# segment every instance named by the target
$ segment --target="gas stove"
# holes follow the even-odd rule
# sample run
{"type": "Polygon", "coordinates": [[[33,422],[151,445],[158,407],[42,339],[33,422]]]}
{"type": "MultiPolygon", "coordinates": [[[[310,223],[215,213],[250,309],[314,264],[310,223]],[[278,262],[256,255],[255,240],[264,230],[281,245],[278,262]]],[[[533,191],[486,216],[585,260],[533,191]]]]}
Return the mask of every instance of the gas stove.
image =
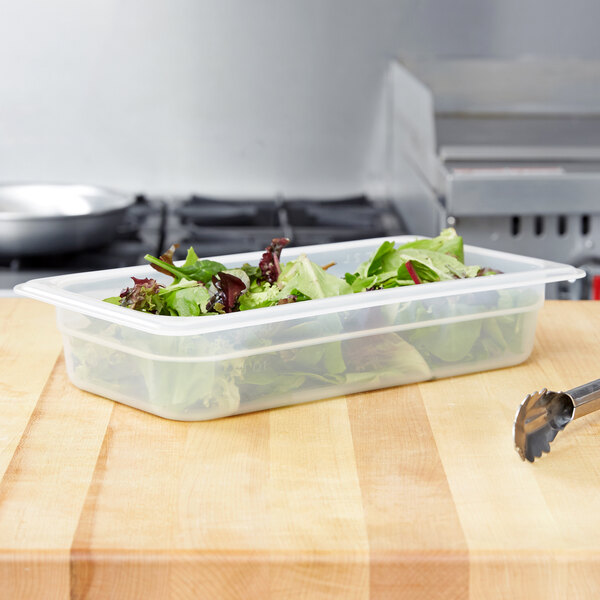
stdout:
{"type": "Polygon", "coordinates": [[[303,199],[283,198],[256,200],[221,199],[199,196],[176,199],[140,196],[127,212],[112,242],[105,246],[78,253],[19,258],[0,258],[0,293],[7,296],[14,285],[34,278],[143,264],[145,254],[149,253],[158,256],[172,244],[180,244],[174,259],[184,259],[187,248],[193,246],[199,257],[259,250],[266,247],[274,237],[288,237],[291,241],[289,246],[297,246],[403,234],[407,232],[403,222],[393,205],[386,201],[360,195],[338,199],[303,199]]]}

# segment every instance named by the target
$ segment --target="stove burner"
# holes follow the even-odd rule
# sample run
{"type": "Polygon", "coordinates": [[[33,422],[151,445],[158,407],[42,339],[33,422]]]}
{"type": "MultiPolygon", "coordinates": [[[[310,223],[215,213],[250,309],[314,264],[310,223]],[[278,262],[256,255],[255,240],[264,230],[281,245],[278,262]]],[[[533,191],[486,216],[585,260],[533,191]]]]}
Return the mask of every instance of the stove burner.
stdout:
{"type": "Polygon", "coordinates": [[[177,259],[183,258],[188,247],[192,245],[198,254],[213,255],[258,250],[267,246],[274,237],[289,237],[291,246],[298,246],[400,234],[406,232],[397,214],[385,203],[372,201],[364,195],[346,198],[329,200],[289,199],[238,201],[193,197],[177,207],[168,215],[165,239],[166,244],[181,243],[175,255],[177,259]]]}
{"type": "Polygon", "coordinates": [[[212,256],[259,250],[266,247],[274,237],[289,237],[291,246],[307,245],[406,233],[402,221],[388,203],[361,196],[329,200],[290,199],[284,198],[257,200],[225,200],[196,196],[183,200],[169,200],[139,196],[117,229],[114,241],[106,246],[77,253],[22,258],[0,257],[0,289],[9,289],[18,283],[29,279],[68,273],[129,266],[144,263],[144,255],[148,253],[158,256],[173,243],[179,243],[180,247],[175,254],[176,259],[185,258],[187,249],[192,245],[199,256],[212,256]]]}
{"type": "Polygon", "coordinates": [[[160,238],[166,213],[166,205],[164,201],[151,201],[142,195],[138,195],[134,205],[126,212],[124,220],[117,229],[116,239],[119,241],[142,242],[153,246],[158,244],[160,249],[162,242],[160,238]],[[157,232],[159,235],[159,240],[155,239],[157,232]],[[152,237],[149,240],[147,233],[152,237]]]}
{"type": "Polygon", "coordinates": [[[182,223],[207,224],[222,227],[235,226],[239,227],[276,225],[278,222],[277,207],[274,202],[262,201],[238,201],[218,200],[195,196],[173,209],[173,214],[179,217],[182,223]]]}

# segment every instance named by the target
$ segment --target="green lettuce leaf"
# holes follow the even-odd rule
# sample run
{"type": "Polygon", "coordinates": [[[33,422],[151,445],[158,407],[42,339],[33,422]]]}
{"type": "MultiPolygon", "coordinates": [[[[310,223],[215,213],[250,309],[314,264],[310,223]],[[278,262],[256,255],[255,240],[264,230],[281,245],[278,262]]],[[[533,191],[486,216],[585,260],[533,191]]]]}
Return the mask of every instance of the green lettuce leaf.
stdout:
{"type": "Polygon", "coordinates": [[[408,249],[421,249],[438,252],[445,254],[451,255],[462,263],[464,263],[464,258],[463,241],[462,237],[457,235],[456,231],[452,228],[447,228],[442,231],[439,236],[431,239],[422,239],[406,243],[399,247],[399,250],[408,249]]]}
{"type": "Polygon", "coordinates": [[[361,264],[353,274],[347,273],[345,279],[354,293],[373,289],[394,287],[478,276],[482,274],[479,266],[467,266],[463,264],[464,257],[462,237],[458,236],[453,228],[443,230],[437,238],[417,240],[402,245],[396,248],[392,242],[385,241],[369,259],[361,264]],[[408,261],[418,277],[412,278],[406,265],[408,261]]]}
{"type": "Polygon", "coordinates": [[[177,316],[197,316],[207,313],[207,304],[211,297],[211,295],[206,287],[197,284],[192,286],[180,286],[173,290],[169,290],[169,288],[165,288],[164,300],[171,314],[177,316]]]}
{"type": "Polygon", "coordinates": [[[352,287],[344,280],[329,273],[308,259],[304,254],[295,260],[289,262],[284,265],[276,283],[272,284],[267,282],[251,285],[247,293],[242,296],[239,305],[241,311],[275,305],[285,301],[299,301],[329,297],[352,293],[352,287]]]}
{"type": "Polygon", "coordinates": [[[248,292],[241,296],[239,300],[239,308],[241,311],[270,306],[277,304],[280,298],[280,294],[281,292],[277,285],[266,283],[259,285],[251,286],[248,292]]]}
{"type": "Polygon", "coordinates": [[[326,271],[308,259],[307,255],[301,255],[296,260],[286,263],[278,279],[277,284],[281,291],[280,298],[284,298],[292,294],[296,291],[309,299],[317,299],[337,296],[352,293],[352,288],[346,281],[326,271]]]}

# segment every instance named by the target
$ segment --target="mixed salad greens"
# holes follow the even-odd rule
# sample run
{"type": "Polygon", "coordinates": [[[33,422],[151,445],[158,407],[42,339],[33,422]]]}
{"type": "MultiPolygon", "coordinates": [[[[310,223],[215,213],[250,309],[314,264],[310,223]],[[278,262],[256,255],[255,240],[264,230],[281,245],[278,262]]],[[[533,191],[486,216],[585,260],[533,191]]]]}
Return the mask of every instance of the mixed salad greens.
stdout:
{"type": "MultiPolygon", "coordinates": [[[[364,309],[344,310],[274,322],[267,326],[250,326],[208,334],[181,336],[153,335],[99,319],[82,318],[80,325],[72,325],[64,340],[71,348],[73,379],[81,387],[172,418],[191,419],[213,417],[503,366],[522,361],[531,349],[537,310],[544,294],[529,287],[461,293],[400,301],[364,309]]],[[[279,259],[288,239],[274,239],[256,266],[245,264],[234,270],[214,261],[199,259],[191,247],[183,264],[173,264],[174,246],[158,258],[146,256],[156,270],[173,278],[166,286],[151,278],[133,279],[133,285],[106,301],[139,311],[161,315],[200,317],[374,290],[493,275],[498,271],[464,264],[462,238],[448,228],[435,238],[416,240],[397,246],[388,240],[352,271],[340,278],[303,255],[284,263],[279,259]]]]}
{"type": "Polygon", "coordinates": [[[165,287],[152,278],[133,278],[134,285],[122,290],[119,296],[108,298],[104,301],[148,313],[176,316],[196,316],[220,314],[368,291],[447,280],[484,276],[496,272],[476,266],[464,265],[463,241],[453,228],[447,228],[437,238],[416,240],[396,247],[392,241],[384,241],[371,257],[342,279],[326,271],[331,265],[319,266],[303,255],[284,264],[280,263],[281,251],[290,241],[286,238],[277,238],[266,248],[258,266],[242,265],[238,268],[229,269],[219,262],[198,258],[193,248],[189,248],[185,262],[177,267],[173,262],[173,255],[178,246],[174,245],[159,258],[149,255],[145,257],[154,269],[173,278],[173,282],[165,287]]]}

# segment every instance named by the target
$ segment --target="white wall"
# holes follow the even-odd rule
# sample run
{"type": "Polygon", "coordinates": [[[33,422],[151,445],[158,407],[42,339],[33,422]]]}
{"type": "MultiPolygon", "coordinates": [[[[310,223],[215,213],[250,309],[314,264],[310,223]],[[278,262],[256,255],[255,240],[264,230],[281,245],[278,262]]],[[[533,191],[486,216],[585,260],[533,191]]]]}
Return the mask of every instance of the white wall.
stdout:
{"type": "Polygon", "coordinates": [[[395,1],[303,0],[38,0],[0,0],[0,180],[82,181],[147,192],[241,194],[342,194],[360,191],[380,176],[381,140],[374,139],[386,64],[393,52],[397,29],[395,1]]]}
{"type": "Polygon", "coordinates": [[[230,195],[317,194],[335,195],[362,191],[381,182],[385,161],[385,130],[382,93],[388,59],[398,54],[436,93],[436,106],[447,110],[500,109],[509,105],[534,109],[567,106],[574,100],[581,111],[600,107],[600,38],[597,34],[600,11],[598,0],[343,0],[19,0],[0,0],[0,181],[30,180],[79,181],[122,187],[133,191],[179,193],[198,192],[230,195]]]}

